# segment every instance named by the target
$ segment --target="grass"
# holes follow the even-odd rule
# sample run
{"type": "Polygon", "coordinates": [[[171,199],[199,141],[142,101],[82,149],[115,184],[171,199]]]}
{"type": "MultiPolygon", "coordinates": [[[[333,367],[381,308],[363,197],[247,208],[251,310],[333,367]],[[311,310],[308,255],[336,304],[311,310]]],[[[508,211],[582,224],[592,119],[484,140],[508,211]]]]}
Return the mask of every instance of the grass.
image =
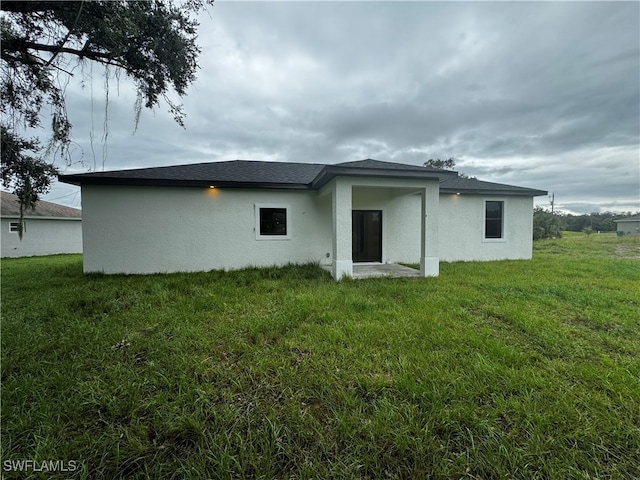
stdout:
{"type": "Polygon", "coordinates": [[[637,478],[640,465],[640,245],[635,239],[582,234],[536,243],[533,261],[441,264],[441,277],[426,279],[378,279],[336,282],[314,265],[226,272],[140,276],[83,275],[80,255],[2,260],[2,461],[4,478],[319,478],[620,479],[637,478]],[[6,461],[19,459],[76,461],[76,470],[62,473],[9,471],[6,461]]]}

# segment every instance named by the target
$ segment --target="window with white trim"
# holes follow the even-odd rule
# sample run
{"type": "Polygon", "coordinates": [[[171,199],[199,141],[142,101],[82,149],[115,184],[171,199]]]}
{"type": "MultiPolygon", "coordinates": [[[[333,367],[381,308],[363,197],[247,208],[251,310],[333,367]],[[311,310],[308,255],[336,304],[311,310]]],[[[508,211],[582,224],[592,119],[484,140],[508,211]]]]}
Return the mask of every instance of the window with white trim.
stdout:
{"type": "Polygon", "coordinates": [[[20,228],[20,223],[18,222],[10,222],[10,232],[15,233],[19,233],[20,228]]]}
{"type": "Polygon", "coordinates": [[[290,210],[289,205],[261,204],[255,204],[256,216],[256,238],[262,240],[267,240],[290,239],[290,210]]]}
{"type": "Polygon", "coordinates": [[[485,203],[485,229],[484,238],[488,240],[493,240],[504,239],[504,201],[488,200],[485,203]]]}

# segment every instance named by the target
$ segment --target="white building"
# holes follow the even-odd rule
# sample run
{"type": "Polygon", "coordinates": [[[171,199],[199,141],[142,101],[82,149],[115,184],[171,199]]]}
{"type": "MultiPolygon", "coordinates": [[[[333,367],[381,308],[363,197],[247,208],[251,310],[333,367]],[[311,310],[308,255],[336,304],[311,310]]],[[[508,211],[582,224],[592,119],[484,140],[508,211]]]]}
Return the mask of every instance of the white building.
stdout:
{"type": "Polygon", "coordinates": [[[533,196],[546,195],[543,191],[459,177],[456,172],[373,160],[367,160],[329,165],[321,164],[244,161],[231,161],[60,176],[60,181],[82,186],[84,265],[85,272],[126,273],[147,273],[228,269],[316,261],[331,267],[335,279],[353,274],[353,265],[360,263],[420,263],[422,276],[439,275],[439,261],[521,259],[531,259],[533,196]]]}
{"type": "Polygon", "coordinates": [[[34,209],[29,209],[24,213],[23,234],[21,241],[18,234],[19,220],[19,202],[16,195],[2,191],[0,200],[1,204],[1,257],[18,257],[57,254],[64,253],[82,253],[82,237],[81,210],[44,201],[38,201],[34,209]]]}
{"type": "Polygon", "coordinates": [[[623,232],[618,235],[640,235],[640,215],[636,215],[634,216],[628,217],[617,220],[615,220],[617,232],[623,232]]]}

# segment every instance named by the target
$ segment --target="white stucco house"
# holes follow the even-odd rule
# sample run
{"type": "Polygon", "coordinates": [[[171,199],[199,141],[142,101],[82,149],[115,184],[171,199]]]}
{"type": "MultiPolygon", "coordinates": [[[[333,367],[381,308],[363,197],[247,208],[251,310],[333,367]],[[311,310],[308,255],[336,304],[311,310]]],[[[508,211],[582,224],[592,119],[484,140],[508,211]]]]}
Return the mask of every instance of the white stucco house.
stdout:
{"type": "Polygon", "coordinates": [[[420,263],[422,277],[439,275],[439,261],[521,259],[530,259],[532,255],[532,230],[533,198],[546,191],[461,178],[456,172],[367,159],[337,164],[287,163],[241,160],[59,176],[61,181],[82,186],[84,265],[85,272],[124,273],[128,274],[226,269],[317,261],[330,268],[335,279],[353,275],[354,265],[361,263],[420,263]]]}
{"type": "Polygon", "coordinates": [[[616,223],[616,228],[617,232],[623,232],[618,235],[640,235],[640,215],[631,216],[613,221],[616,223]]]}
{"type": "Polygon", "coordinates": [[[19,218],[19,201],[17,195],[2,191],[0,199],[1,221],[1,257],[13,257],[36,256],[66,253],[82,253],[82,239],[81,210],[41,200],[36,203],[35,209],[29,209],[24,213],[23,236],[21,241],[18,234],[19,218]]]}

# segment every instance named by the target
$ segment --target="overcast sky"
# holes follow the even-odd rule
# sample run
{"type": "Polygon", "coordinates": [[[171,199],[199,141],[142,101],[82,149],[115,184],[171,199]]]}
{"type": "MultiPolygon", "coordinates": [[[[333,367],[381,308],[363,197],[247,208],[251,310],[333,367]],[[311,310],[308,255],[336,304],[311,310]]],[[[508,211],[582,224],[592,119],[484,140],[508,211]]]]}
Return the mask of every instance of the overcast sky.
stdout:
{"type": "MultiPolygon", "coordinates": [[[[332,163],[369,158],[420,165],[429,158],[457,158],[459,171],[489,181],[531,187],[555,193],[557,208],[576,213],[640,210],[640,2],[545,2],[541,3],[431,2],[218,2],[202,16],[198,43],[202,49],[198,78],[183,101],[187,128],[178,127],[164,105],[154,112],[145,110],[134,135],[134,93],[125,77],[110,80],[107,142],[103,142],[105,118],[104,70],[99,66],[79,68],[67,89],[68,112],[74,125],[74,160],[85,160],[66,169],[66,173],[156,166],[237,159],[332,163]]],[[[58,183],[44,199],[80,207],[79,188],[58,183]]],[[[549,206],[548,197],[538,197],[535,204],[549,206]]]]}

